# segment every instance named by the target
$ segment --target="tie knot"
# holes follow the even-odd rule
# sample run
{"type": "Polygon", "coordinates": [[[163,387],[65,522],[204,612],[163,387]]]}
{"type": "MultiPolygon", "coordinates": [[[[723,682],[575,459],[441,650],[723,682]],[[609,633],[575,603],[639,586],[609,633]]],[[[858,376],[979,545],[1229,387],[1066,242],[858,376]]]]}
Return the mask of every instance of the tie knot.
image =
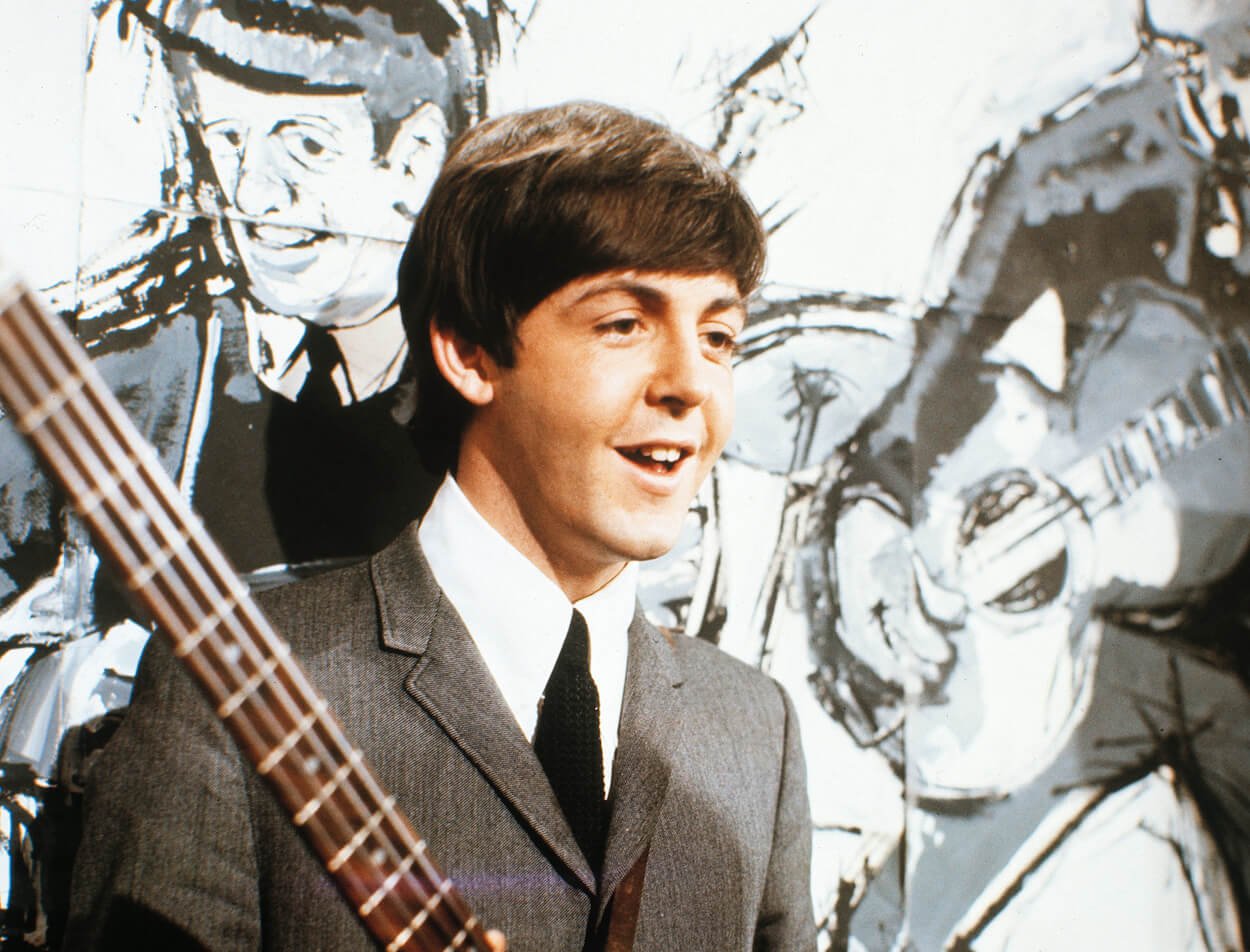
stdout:
{"type": "Polygon", "coordinates": [[[585,618],[577,609],[573,609],[572,615],[560,655],[568,654],[568,663],[574,663],[585,666],[589,670],[590,656],[589,633],[585,618]]]}
{"type": "Polygon", "coordinates": [[[301,403],[330,406],[336,406],[340,403],[339,394],[332,377],[334,369],[343,363],[342,353],[332,333],[326,328],[316,325],[308,325],[299,347],[307,357],[309,365],[308,373],[297,399],[301,403]]]}

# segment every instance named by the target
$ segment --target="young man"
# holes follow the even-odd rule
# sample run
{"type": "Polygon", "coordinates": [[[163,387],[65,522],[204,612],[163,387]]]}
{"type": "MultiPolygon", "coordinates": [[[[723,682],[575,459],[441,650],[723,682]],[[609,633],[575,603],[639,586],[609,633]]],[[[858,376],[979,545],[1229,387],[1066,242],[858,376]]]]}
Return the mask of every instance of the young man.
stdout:
{"type": "MultiPolygon", "coordinates": [[[[661,126],[605,106],[575,103],[482,123],[454,145],[415,227],[400,269],[399,297],[418,375],[417,435],[429,463],[448,472],[426,518],[367,563],[268,593],[265,605],[380,776],[482,920],[506,934],[511,952],[596,949],[640,882],[634,949],[661,952],[815,948],[809,887],[810,833],[804,771],[793,707],[775,682],[695,639],[664,637],[636,610],[634,561],[658,556],[673,544],[693,495],[725,443],[732,418],[731,356],[764,261],[763,228],[735,183],[711,158],[661,126]]],[[[70,924],[70,947],[105,947],[160,933],[161,948],[365,949],[369,936],[163,647],[153,644],[142,667],[131,713],[94,772],[70,924]]]]}

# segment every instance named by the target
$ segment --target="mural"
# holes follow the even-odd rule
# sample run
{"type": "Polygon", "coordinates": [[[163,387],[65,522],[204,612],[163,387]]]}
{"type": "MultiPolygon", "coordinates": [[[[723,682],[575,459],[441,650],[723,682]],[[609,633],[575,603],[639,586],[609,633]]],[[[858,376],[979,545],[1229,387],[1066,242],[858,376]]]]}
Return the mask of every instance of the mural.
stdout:
{"type": "MultiPolygon", "coordinates": [[[[431,490],[401,426],[412,405],[391,284],[400,244],[452,135],[486,113],[555,99],[597,97],[663,117],[715,150],[745,183],[773,235],[767,284],[754,305],[738,368],[739,425],[674,554],[644,568],[644,603],[657,622],[715,642],[780,679],[800,709],[814,812],[813,898],[824,950],[1239,949],[1250,926],[1250,714],[1246,545],[1250,540],[1250,289],[1250,5],[1241,0],[1163,0],[1033,5],[968,0],[957,10],[790,0],[773,4],[458,0],[100,0],[42,14],[0,59],[16,91],[22,65],[55,57],[57,80],[2,107],[32,155],[0,164],[0,240],[67,317],[237,566],[259,587],[363,555],[419,514],[431,490]]],[[[101,573],[82,530],[0,418],[0,884],[6,948],[56,948],[81,779],[123,708],[145,632],[101,573]]]]}

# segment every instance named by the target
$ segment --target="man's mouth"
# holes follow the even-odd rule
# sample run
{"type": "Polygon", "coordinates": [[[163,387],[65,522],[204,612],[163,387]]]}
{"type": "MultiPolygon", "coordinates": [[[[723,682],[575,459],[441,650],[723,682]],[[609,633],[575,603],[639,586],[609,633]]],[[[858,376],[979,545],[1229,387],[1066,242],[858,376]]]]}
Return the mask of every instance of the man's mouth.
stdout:
{"type": "Polygon", "coordinates": [[[263,224],[249,221],[245,226],[245,233],[250,241],[264,248],[280,250],[307,248],[329,236],[328,232],[309,228],[263,224]]]}
{"type": "Polygon", "coordinates": [[[644,444],[630,447],[618,447],[617,452],[636,465],[650,472],[659,474],[670,473],[677,469],[685,459],[693,454],[693,448],[674,444],[644,444]]]}

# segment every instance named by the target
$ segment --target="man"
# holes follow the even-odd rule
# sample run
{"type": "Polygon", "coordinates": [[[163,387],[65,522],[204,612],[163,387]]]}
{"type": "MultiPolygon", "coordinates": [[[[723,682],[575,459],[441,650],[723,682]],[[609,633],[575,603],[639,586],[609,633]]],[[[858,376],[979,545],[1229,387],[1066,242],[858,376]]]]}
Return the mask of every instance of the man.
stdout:
{"type": "MultiPolygon", "coordinates": [[[[596,948],[623,908],[622,881],[642,882],[634,949],[814,949],[809,887],[810,826],[797,728],[791,703],[775,683],[697,639],[666,638],[644,621],[636,606],[634,564],[671,548],[696,491],[728,438],[732,414],[731,359],[763,261],[763,230],[733,180],[706,155],[662,127],[606,106],[574,104],[496,119],[475,128],[453,147],[413,231],[400,271],[400,301],[418,375],[419,411],[414,425],[427,462],[448,472],[426,517],[370,561],[268,593],[264,605],[441,864],[485,922],[505,932],[512,951],[596,948]],[[570,678],[585,706],[567,701],[570,678]]],[[[367,935],[329,881],[164,648],[154,642],[144,662],[130,713],[94,773],[68,937],[70,947],[132,947],[136,936],[159,936],[161,948],[366,949],[367,935]]]]}

